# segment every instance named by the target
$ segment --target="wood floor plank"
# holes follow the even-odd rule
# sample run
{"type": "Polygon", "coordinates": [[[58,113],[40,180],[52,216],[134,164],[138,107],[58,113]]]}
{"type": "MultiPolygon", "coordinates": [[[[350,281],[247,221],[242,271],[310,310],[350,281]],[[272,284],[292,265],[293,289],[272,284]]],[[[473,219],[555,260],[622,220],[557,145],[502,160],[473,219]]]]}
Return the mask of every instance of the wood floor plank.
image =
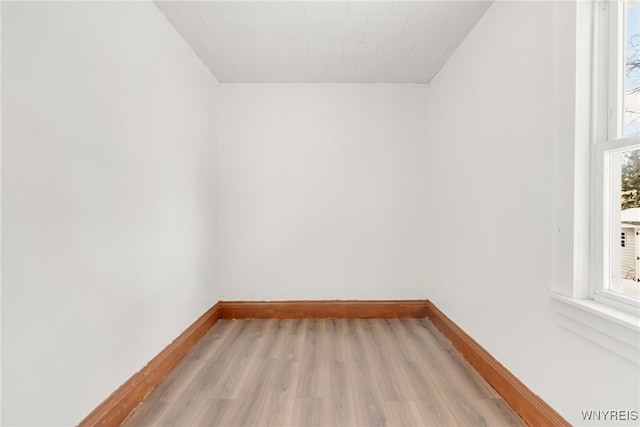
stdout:
{"type": "Polygon", "coordinates": [[[476,401],[476,405],[480,411],[487,419],[490,425],[496,425],[518,427],[525,427],[526,423],[519,417],[515,413],[502,398],[497,398],[495,399],[483,399],[476,401]]]}
{"type": "Polygon", "coordinates": [[[325,391],[325,374],[324,370],[325,366],[323,355],[325,351],[324,344],[324,337],[320,330],[321,326],[324,321],[319,319],[304,319],[300,321],[305,325],[303,331],[304,335],[303,356],[301,362],[300,368],[304,374],[299,377],[296,396],[302,398],[324,397],[325,391]]]}
{"type": "Polygon", "coordinates": [[[289,397],[293,394],[298,381],[300,370],[300,361],[290,358],[283,358],[285,359],[274,360],[274,369],[268,389],[266,393],[267,398],[264,404],[263,413],[263,418],[265,425],[274,426],[286,426],[291,424],[294,410],[295,401],[289,397]]]}
{"type": "Polygon", "coordinates": [[[328,384],[326,403],[327,424],[334,426],[347,426],[354,425],[354,421],[350,417],[351,412],[349,409],[349,405],[352,400],[347,385],[346,368],[344,360],[330,360],[328,364],[327,376],[328,384]]]}
{"type": "Polygon", "coordinates": [[[368,357],[368,361],[373,370],[374,378],[376,382],[382,398],[386,402],[390,401],[397,402],[403,400],[404,392],[401,384],[398,380],[400,373],[400,369],[396,362],[401,355],[398,354],[391,335],[391,331],[380,327],[386,319],[367,319],[362,322],[366,329],[363,330],[363,341],[368,357]]]}
{"type": "Polygon", "coordinates": [[[325,399],[318,397],[299,397],[295,399],[294,412],[291,424],[291,426],[302,427],[322,427],[327,425],[325,421],[325,399]]]}
{"type": "Polygon", "coordinates": [[[233,405],[234,400],[230,399],[209,399],[209,405],[205,412],[202,415],[199,422],[196,426],[223,426],[222,422],[226,416],[226,415],[231,409],[233,405]]]}
{"type": "Polygon", "coordinates": [[[392,426],[399,426],[416,427],[423,426],[419,412],[419,411],[413,402],[390,402],[388,401],[384,403],[385,412],[387,416],[387,425],[392,426]]]}
{"type": "Polygon", "coordinates": [[[523,422],[435,328],[427,319],[248,319],[244,320],[220,320],[122,425],[127,427],[138,426],[388,426],[524,426],[523,422]]]}
{"type": "Polygon", "coordinates": [[[500,399],[500,396],[464,358],[453,346],[446,338],[442,336],[432,323],[426,319],[421,319],[418,323],[423,328],[423,337],[429,339],[429,344],[433,346],[438,346],[444,350],[442,354],[443,358],[449,363],[451,363],[452,372],[458,380],[465,382],[469,386],[469,390],[475,396],[480,399],[500,399]]]}
{"type": "Polygon", "coordinates": [[[385,417],[383,411],[383,400],[379,385],[376,381],[374,375],[374,370],[369,358],[365,344],[363,333],[368,333],[364,319],[348,319],[348,331],[350,332],[349,339],[347,343],[347,360],[346,371],[353,391],[352,396],[353,404],[352,409],[354,413],[355,424],[360,425],[384,425],[385,417]]]}
{"type": "Polygon", "coordinates": [[[260,359],[256,358],[252,362],[248,378],[252,379],[247,381],[243,385],[241,393],[242,398],[235,399],[233,410],[228,412],[228,416],[224,421],[224,425],[235,426],[256,426],[264,424],[263,414],[268,413],[265,409],[266,408],[267,398],[270,394],[270,387],[275,370],[272,362],[268,359],[260,359]]]}

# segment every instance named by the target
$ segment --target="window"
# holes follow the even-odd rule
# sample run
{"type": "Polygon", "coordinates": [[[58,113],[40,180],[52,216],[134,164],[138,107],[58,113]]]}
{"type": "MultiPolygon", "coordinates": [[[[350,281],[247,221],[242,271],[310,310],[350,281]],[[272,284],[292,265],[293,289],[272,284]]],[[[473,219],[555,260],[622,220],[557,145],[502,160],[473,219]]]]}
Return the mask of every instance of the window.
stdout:
{"type": "MultiPolygon", "coordinates": [[[[603,347],[634,364],[640,365],[640,314],[638,289],[640,274],[640,218],[634,209],[636,198],[640,199],[640,186],[629,178],[639,175],[634,170],[640,147],[638,104],[639,89],[640,1],[611,0],[598,2],[575,2],[575,21],[568,19],[563,24],[576,23],[574,39],[560,39],[559,52],[575,56],[575,97],[572,101],[574,109],[569,116],[575,126],[571,142],[573,175],[572,192],[558,195],[571,195],[572,222],[565,222],[564,205],[558,196],[556,247],[562,257],[564,248],[571,247],[571,262],[565,257],[558,260],[555,280],[552,289],[552,305],[558,314],[559,325],[603,347]],[[572,224],[571,233],[562,234],[564,224],[572,224]],[[563,269],[569,263],[570,269],[563,269]]],[[[559,150],[556,158],[560,166],[564,164],[566,152],[559,150]]],[[[557,72],[562,73],[566,69],[559,67],[557,72]]],[[[563,15],[559,6],[558,17],[563,15]]]]}
{"type": "Polygon", "coordinates": [[[592,250],[592,257],[595,269],[591,284],[592,296],[595,300],[615,305],[619,308],[635,311],[640,304],[640,283],[636,280],[640,275],[640,254],[638,250],[636,227],[640,222],[640,1],[608,1],[599,4],[596,19],[595,85],[594,120],[595,149],[593,154],[594,180],[594,244],[592,250]]]}

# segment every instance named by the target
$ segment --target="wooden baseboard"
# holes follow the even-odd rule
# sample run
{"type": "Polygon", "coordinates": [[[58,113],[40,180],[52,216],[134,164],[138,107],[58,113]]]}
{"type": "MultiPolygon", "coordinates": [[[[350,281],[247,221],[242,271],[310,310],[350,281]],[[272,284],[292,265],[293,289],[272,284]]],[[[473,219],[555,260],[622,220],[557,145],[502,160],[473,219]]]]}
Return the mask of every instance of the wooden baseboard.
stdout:
{"type": "Polygon", "coordinates": [[[141,403],[144,398],[175,366],[206,333],[216,322],[220,318],[221,304],[217,303],[201,316],[170,344],[148,363],[145,367],[130,378],[84,419],[79,425],[80,427],[99,426],[119,426],[126,417],[141,403]]]}
{"type": "Polygon", "coordinates": [[[434,304],[426,300],[368,301],[276,301],[260,302],[238,301],[220,301],[199,318],[140,371],[130,378],[81,422],[79,427],[108,426],[117,426],[141,403],[144,398],[176,365],[219,319],[274,318],[290,319],[313,318],[428,318],[469,362],[518,414],[529,426],[571,426],[559,414],[530,390],[474,340],[437,308],[434,304]]]}
{"type": "Polygon", "coordinates": [[[314,300],[310,301],[264,301],[260,302],[240,301],[222,301],[222,309],[221,318],[227,319],[266,318],[294,319],[311,318],[425,318],[427,313],[427,300],[393,300],[375,301],[314,300]]]}
{"type": "Polygon", "coordinates": [[[465,332],[435,306],[432,302],[427,301],[427,316],[430,320],[464,357],[516,412],[529,426],[540,426],[544,427],[561,426],[571,426],[567,421],[545,402],[528,388],[465,332]]]}

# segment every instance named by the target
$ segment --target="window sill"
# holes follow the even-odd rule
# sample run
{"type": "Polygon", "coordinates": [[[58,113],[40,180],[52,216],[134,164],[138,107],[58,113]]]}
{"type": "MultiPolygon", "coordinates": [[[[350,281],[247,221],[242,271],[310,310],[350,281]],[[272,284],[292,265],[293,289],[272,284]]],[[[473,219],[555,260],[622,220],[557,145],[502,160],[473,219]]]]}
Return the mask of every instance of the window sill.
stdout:
{"type": "Polygon", "coordinates": [[[601,346],[635,364],[640,366],[640,316],[630,313],[590,299],[573,299],[559,294],[551,293],[553,308],[559,315],[561,326],[601,346]]]}

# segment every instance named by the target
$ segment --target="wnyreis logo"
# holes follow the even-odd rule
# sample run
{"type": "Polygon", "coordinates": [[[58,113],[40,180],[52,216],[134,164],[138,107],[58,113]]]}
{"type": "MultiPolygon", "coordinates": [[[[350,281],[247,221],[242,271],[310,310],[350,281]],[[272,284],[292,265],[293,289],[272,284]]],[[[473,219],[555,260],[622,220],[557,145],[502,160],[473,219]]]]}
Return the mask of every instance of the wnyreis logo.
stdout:
{"type": "Polygon", "coordinates": [[[634,421],[639,419],[639,415],[637,410],[582,410],[581,413],[582,419],[585,421],[634,421]]]}

